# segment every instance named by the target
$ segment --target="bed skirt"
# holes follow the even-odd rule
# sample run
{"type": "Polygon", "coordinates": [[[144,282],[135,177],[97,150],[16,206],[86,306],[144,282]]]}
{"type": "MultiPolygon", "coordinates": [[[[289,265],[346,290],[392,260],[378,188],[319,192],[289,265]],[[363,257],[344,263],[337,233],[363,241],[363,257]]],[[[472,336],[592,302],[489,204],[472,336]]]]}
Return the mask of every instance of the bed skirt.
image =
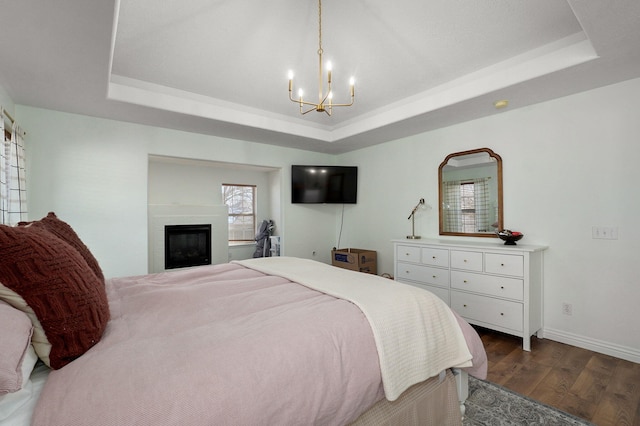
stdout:
{"type": "Polygon", "coordinates": [[[403,393],[400,398],[392,402],[385,399],[378,402],[349,426],[456,426],[461,425],[462,419],[454,375],[448,370],[443,381],[437,376],[413,386],[403,393]]]}

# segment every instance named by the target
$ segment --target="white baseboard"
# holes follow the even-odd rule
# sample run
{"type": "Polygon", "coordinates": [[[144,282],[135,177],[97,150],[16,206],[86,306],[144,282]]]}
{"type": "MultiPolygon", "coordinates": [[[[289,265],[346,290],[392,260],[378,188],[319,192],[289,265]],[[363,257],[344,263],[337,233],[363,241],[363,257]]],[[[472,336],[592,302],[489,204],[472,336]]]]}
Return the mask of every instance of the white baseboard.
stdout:
{"type": "Polygon", "coordinates": [[[636,349],[615,344],[608,342],[595,339],[589,338],[564,331],[548,328],[544,328],[540,337],[545,338],[563,343],[601,353],[640,364],[640,351],[636,349]]]}

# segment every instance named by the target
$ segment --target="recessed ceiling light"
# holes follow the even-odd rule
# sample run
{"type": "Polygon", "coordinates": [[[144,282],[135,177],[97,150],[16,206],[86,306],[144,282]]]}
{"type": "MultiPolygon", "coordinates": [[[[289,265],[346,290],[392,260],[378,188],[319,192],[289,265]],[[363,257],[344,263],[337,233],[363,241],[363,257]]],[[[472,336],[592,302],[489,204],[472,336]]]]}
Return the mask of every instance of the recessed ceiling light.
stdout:
{"type": "Polygon", "coordinates": [[[499,100],[494,102],[494,107],[497,109],[502,109],[507,107],[509,102],[508,100],[499,100]]]}

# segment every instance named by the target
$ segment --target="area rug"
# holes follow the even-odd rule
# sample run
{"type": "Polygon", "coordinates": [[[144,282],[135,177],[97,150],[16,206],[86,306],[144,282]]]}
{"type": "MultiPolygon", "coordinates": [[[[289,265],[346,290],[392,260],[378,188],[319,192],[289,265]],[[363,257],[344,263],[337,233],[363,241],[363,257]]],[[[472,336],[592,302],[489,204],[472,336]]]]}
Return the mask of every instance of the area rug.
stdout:
{"type": "Polygon", "coordinates": [[[469,376],[469,396],[465,404],[466,408],[465,417],[463,421],[463,426],[509,426],[516,425],[575,426],[594,426],[593,424],[544,404],[518,394],[496,384],[474,378],[469,376]]]}

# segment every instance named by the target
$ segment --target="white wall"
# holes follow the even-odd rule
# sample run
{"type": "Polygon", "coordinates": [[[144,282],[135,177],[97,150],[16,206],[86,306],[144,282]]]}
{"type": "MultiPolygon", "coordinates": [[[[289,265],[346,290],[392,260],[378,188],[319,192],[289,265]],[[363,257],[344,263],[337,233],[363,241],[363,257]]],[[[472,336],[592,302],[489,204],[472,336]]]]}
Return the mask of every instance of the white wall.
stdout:
{"type": "Polygon", "coordinates": [[[640,207],[637,185],[640,180],[640,121],[637,114],[640,85],[639,79],[457,125],[334,157],[314,153],[86,117],[16,105],[16,116],[28,133],[29,153],[30,218],[38,218],[53,210],[72,224],[96,255],[108,276],[146,273],[147,254],[147,157],[151,154],[281,167],[279,198],[282,212],[283,253],[289,255],[312,257],[328,263],[330,248],[339,242],[342,247],[370,248],[378,251],[378,273],[392,272],[392,238],[402,238],[411,232],[408,214],[422,196],[430,209],[419,211],[416,217],[416,233],[425,237],[438,236],[437,191],[437,171],[440,163],[449,153],[489,146],[503,158],[505,227],[525,232],[524,243],[550,245],[545,255],[545,336],[640,362],[640,322],[635,319],[636,304],[640,297],[635,268],[640,250],[640,229],[635,220],[640,207]],[[342,207],[290,205],[290,165],[294,163],[326,163],[360,166],[358,204],[342,207]],[[591,226],[618,226],[619,240],[593,240],[591,226]],[[561,315],[562,302],[573,304],[573,316],[561,315]]]}
{"type": "MultiPolygon", "coordinates": [[[[0,107],[7,112],[13,117],[15,118],[14,107],[14,103],[13,101],[4,88],[0,85],[0,107]]],[[[5,115],[3,111],[4,125],[4,129],[12,129],[10,120],[5,115]]]]}
{"type": "Polygon", "coordinates": [[[362,194],[357,205],[348,212],[344,234],[361,246],[378,250],[378,272],[392,272],[393,255],[390,240],[410,234],[409,213],[421,196],[432,209],[418,212],[416,218],[416,234],[426,237],[438,237],[438,195],[437,172],[440,162],[450,153],[483,147],[491,148],[503,158],[505,227],[525,233],[523,243],[549,245],[545,257],[545,334],[554,339],[640,361],[640,322],[635,318],[640,294],[637,265],[640,258],[640,228],[637,219],[640,208],[640,121],[639,117],[640,79],[619,84],[403,139],[339,156],[339,164],[359,164],[362,194]],[[592,240],[592,226],[618,226],[619,240],[592,240]],[[562,315],[562,303],[572,303],[573,316],[562,315]]]}
{"type": "Polygon", "coordinates": [[[141,274],[147,273],[147,222],[148,158],[149,154],[264,166],[282,169],[278,184],[274,183],[275,176],[271,176],[270,189],[279,188],[282,194],[274,194],[273,199],[283,200],[281,215],[288,227],[280,226],[279,231],[282,238],[282,252],[286,255],[309,257],[316,250],[318,260],[328,262],[333,244],[335,207],[322,206],[315,209],[305,209],[290,205],[290,166],[294,163],[329,163],[335,161],[332,156],[305,151],[212,137],[17,105],[16,110],[20,123],[28,132],[27,170],[29,198],[29,219],[39,219],[49,211],[55,211],[61,219],[69,222],[98,259],[107,277],[141,274]]]}
{"type": "Polygon", "coordinates": [[[14,112],[14,103],[13,101],[6,91],[1,85],[0,87],[0,107],[1,107],[8,111],[15,119],[14,112]]]}
{"type": "Polygon", "coordinates": [[[265,218],[272,212],[269,195],[270,189],[270,171],[260,171],[238,165],[236,169],[228,165],[221,165],[216,162],[193,161],[163,157],[159,160],[152,156],[149,163],[148,177],[148,200],[150,204],[164,204],[217,205],[222,204],[221,184],[230,183],[245,185],[256,185],[258,192],[256,211],[260,219],[265,218]]]}

